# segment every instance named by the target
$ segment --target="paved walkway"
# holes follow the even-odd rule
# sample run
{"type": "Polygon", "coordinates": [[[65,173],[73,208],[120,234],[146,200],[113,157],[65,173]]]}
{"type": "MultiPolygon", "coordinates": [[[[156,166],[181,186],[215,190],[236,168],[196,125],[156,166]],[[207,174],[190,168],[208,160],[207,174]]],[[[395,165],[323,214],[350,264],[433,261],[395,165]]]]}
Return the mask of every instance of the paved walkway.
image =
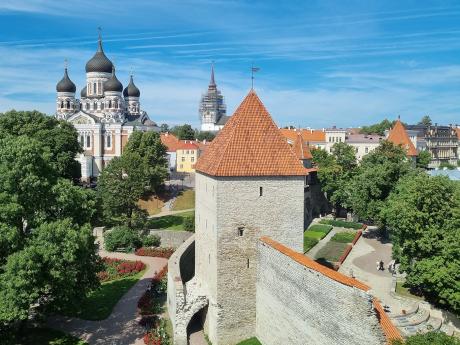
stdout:
{"type": "Polygon", "coordinates": [[[169,210],[163,210],[159,213],[154,215],[149,216],[148,218],[153,218],[165,216],[170,215],[179,214],[177,213],[182,213],[190,211],[194,211],[196,209],[192,208],[191,209],[179,210],[175,211],[169,210]]]}
{"type": "Polygon", "coordinates": [[[106,252],[100,250],[100,255],[114,258],[132,260],[141,260],[148,266],[142,278],[118,301],[111,314],[107,319],[99,321],[91,321],[68,317],[60,316],[51,317],[48,321],[48,326],[65,332],[82,339],[91,345],[139,345],[144,344],[142,338],[145,329],[138,324],[140,319],[137,314],[137,303],[139,299],[149,286],[151,282],[151,278],[167,264],[167,259],[161,258],[145,257],[132,254],[106,252]]]}

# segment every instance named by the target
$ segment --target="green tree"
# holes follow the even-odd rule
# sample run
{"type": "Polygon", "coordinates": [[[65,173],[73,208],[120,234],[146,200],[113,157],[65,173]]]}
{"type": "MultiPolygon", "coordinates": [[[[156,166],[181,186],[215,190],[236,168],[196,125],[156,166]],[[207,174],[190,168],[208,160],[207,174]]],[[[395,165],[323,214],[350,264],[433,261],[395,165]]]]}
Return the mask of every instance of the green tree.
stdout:
{"type": "Polygon", "coordinates": [[[18,111],[12,110],[0,115],[0,139],[9,136],[26,136],[34,139],[47,148],[50,155],[50,163],[61,177],[70,178],[80,178],[80,164],[75,159],[76,155],[82,151],[78,141],[78,135],[76,130],[73,125],[65,121],[59,121],[53,117],[44,114],[37,111],[18,111]]]}
{"type": "Polygon", "coordinates": [[[424,334],[419,334],[408,337],[404,342],[400,340],[394,341],[393,340],[392,345],[460,345],[460,339],[452,336],[448,336],[448,335],[442,332],[431,332],[424,334]]]}
{"type": "Polygon", "coordinates": [[[384,203],[398,181],[403,176],[409,173],[412,169],[411,164],[407,158],[404,149],[385,140],[372,152],[364,156],[360,165],[350,184],[349,202],[352,209],[361,219],[380,222],[380,211],[384,203]]]}
{"type": "Polygon", "coordinates": [[[169,131],[169,125],[165,123],[164,123],[160,125],[160,129],[161,133],[165,133],[169,131]]]}
{"type": "Polygon", "coordinates": [[[197,140],[201,141],[205,140],[207,141],[211,141],[215,138],[216,134],[214,132],[204,131],[197,131],[196,135],[195,136],[197,140]]]}
{"type": "Polygon", "coordinates": [[[418,124],[424,125],[426,126],[430,126],[432,125],[432,121],[430,117],[431,116],[426,115],[424,116],[423,116],[421,120],[420,120],[418,124]]]}
{"type": "Polygon", "coordinates": [[[431,155],[429,151],[425,150],[423,150],[417,155],[416,164],[416,165],[418,168],[427,169],[429,164],[431,160],[431,155]]]}
{"type": "Polygon", "coordinates": [[[401,264],[400,269],[407,273],[406,284],[415,289],[422,292],[430,300],[445,306],[458,314],[460,310],[460,185],[444,176],[431,177],[422,171],[402,178],[390,195],[382,210],[382,217],[390,232],[393,245],[393,255],[401,264]]]}
{"type": "Polygon", "coordinates": [[[167,148],[162,143],[159,134],[153,131],[145,132],[135,131],[130,137],[123,154],[125,156],[134,153],[138,154],[141,158],[146,180],[147,180],[148,191],[155,192],[161,186],[168,175],[168,165],[166,157],[166,152],[167,148]]]}
{"type": "Polygon", "coordinates": [[[360,129],[360,133],[363,134],[378,134],[383,136],[385,134],[385,130],[387,130],[391,128],[393,124],[392,122],[387,119],[384,119],[379,123],[368,126],[364,126],[360,129]]]}
{"type": "Polygon", "coordinates": [[[106,219],[118,223],[125,223],[128,227],[132,226],[134,217],[142,216],[146,213],[138,207],[138,201],[148,187],[149,183],[148,177],[145,172],[144,161],[138,153],[134,152],[125,152],[122,156],[113,158],[103,171],[99,178],[98,189],[101,195],[101,200],[103,200],[103,209],[106,219]]]}
{"type": "Polygon", "coordinates": [[[29,314],[31,306],[37,303],[42,306],[52,306],[56,309],[77,305],[86,294],[100,285],[96,273],[101,269],[90,227],[88,226],[81,227],[73,225],[69,218],[51,223],[44,223],[37,228],[28,240],[27,245],[21,250],[10,255],[0,274],[0,325],[12,322],[26,320],[29,314]]]}
{"type": "Polygon", "coordinates": [[[195,138],[195,132],[192,127],[188,124],[183,124],[185,125],[175,126],[171,129],[171,132],[177,136],[180,140],[194,140],[195,138]]]}

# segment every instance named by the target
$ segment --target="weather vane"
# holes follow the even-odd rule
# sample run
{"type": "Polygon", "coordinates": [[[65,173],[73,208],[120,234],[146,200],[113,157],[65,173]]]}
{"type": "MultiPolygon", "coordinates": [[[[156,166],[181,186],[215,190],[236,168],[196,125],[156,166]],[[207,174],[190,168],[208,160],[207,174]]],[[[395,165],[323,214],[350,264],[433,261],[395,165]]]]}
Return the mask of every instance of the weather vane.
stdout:
{"type": "Polygon", "coordinates": [[[254,78],[254,73],[258,72],[261,69],[259,68],[254,66],[254,64],[252,64],[251,69],[251,89],[254,89],[254,82],[255,76],[254,78]]]}

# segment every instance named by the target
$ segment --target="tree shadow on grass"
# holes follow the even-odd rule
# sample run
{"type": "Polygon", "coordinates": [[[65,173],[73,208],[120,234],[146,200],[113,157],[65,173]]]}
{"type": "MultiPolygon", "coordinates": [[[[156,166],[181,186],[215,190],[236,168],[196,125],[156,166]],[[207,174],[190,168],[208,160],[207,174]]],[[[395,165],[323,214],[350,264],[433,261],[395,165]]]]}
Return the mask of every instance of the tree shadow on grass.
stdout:
{"type": "Polygon", "coordinates": [[[326,267],[334,270],[335,268],[334,269],[334,264],[327,260],[328,259],[322,258],[317,258],[315,261],[320,264],[326,267]]]}

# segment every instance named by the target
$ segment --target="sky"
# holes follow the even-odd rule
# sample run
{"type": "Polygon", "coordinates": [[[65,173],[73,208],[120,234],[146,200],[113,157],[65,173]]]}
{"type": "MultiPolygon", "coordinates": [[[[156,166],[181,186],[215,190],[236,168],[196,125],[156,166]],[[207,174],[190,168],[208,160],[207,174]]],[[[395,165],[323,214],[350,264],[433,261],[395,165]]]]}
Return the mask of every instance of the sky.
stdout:
{"type": "Polygon", "coordinates": [[[405,123],[416,123],[427,113],[434,122],[442,124],[460,124],[460,1],[399,0],[375,1],[325,0],[291,1],[179,0],[95,1],[1,0],[0,8],[0,112],[11,109],[24,110],[36,109],[49,114],[55,113],[56,83],[62,78],[65,58],[68,62],[70,78],[76,83],[78,95],[85,83],[85,64],[94,54],[97,47],[98,27],[101,27],[105,53],[115,64],[119,80],[126,86],[131,72],[141,92],[141,106],[155,122],[173,125],[187,123],[199,127],[198,107],[201,95],[208,89],[211,61],[215,63],[216,83],[224,96],[229,115],[233,112],[251,88],[251,65],[261,68],[255,77],[255,89],[279,126],[288,125],[317,128],[336,126],[353,127],[379,122],[385,118],[394,119],[399,115],[405,123]]]}

